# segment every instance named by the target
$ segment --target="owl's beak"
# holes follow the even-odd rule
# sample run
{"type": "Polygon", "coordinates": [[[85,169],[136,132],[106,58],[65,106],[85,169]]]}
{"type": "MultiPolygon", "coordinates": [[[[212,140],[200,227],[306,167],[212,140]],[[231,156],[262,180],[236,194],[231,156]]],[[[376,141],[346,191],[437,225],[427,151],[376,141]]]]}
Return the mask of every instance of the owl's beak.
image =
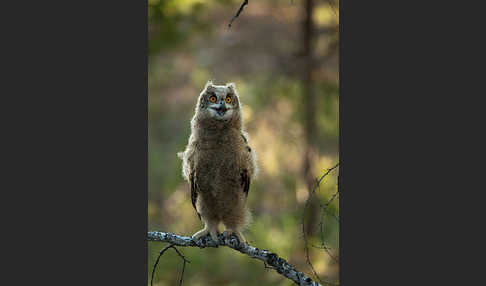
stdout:
{"type": "Polygon", "coordinates": [[[224,115],[227,110],[227,109],[224,103],[220,104],[214,107],[210,107],[213,109],[221,116],[224,115]]]}

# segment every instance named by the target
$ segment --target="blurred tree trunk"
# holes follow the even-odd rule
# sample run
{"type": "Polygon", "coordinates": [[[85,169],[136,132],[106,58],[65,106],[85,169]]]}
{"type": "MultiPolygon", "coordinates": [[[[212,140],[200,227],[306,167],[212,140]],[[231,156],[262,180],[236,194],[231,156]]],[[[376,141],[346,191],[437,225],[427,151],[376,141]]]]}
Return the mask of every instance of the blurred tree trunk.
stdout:
{"type": "MultiPolygon", "coordinates": [[[[315,41],[315,27],[312,16],[314,9],[314,0],[305,0],[303,31],[303,53],[304,63],[302,77],[303,86],[304,118],[305,144],[303,167],[303,172],[304,180],[310,196],[312,189],[315,184],[314,163],[316,155],[316,97],[312,78],[313,66],[313,45],[315,41]]],[[[318,202],[315,200],[309,202],[309,206],[306,221],[306,230],[308,235],[312,235],[315,231],[317,223],[318,211],[318,202]]]]}

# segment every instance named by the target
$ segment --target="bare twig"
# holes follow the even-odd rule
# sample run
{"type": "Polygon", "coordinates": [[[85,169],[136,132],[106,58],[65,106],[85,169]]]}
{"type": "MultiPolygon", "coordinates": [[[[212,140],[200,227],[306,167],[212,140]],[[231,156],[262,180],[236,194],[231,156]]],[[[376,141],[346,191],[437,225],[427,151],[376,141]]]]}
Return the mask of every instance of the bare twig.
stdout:
{"type": "Polygon", "coordinates": [[[190,262],[189,263],[191,262],[187,260],[184,255],[181,254],[178,250],[173,244],[170,244],[161,250],[157,259],[153,266],[151,278],[151,286],[153,285],[153,280],[155,271],[160,259],[160,258],[165,252],[167,250],[172,247],[183,260],[183,265],[181,274],[179,282],[179,286],[183,285],[182,284],[185,267],[186,262],[190,262]]]}
{"type": "Polygon", "coordinates": [[[153,280],[156,267],[157,266],[161,256],[163,255],[166,250],[173,246],[174,245],[169,245],[167,246],[160,252],[158,257],[155,263],[154,264],[152,271],[151,280],[151,285],[153,285],[153,280]]]}
{"type": "Polygon", "coordinates": [[[333,214],[329,211],[327,207],[332,201],[337,193],[337,191],[332,198],[325,204],[324,205],[320,204],[320,205],[322,212],[321,216],[321,220],[319,224],[320,228],[321,242],[321,246],[316,246],[311,244],[311,246],[317,248],[325,250],[332,259],[337,263],[339,263],[338,259],[333,255],[332,256],[331,252],[328,250],[332,248],[326,246],[324,236],[324,214],[326,213],[332,215],[337,221],[339,224],[339,219],[333,214]]]}
{"type": "Polygon", "coordinates": [[[237,12],[230,21],[229,25],[228,26],[230,29],[232,25],[232,23],[240,14],[244,8],[245,5],[248,5],[248,0],[244,0],[244,1],[239,8],[237,12]]]}
{"type": "MultiPolygon", "coordinates": [[[[323,284],[332,285],[337,286],[337,284],[326,282],[320,279],[314,267],[311,262],[309,252],[307,236],[305,228],[305,214],[309,203],[313,196],[314,196],[317,189],[320,188],[320,184],[325,177],[333,170],[339,166],[339,162],[335,166],[329,169],[321,176],[319,180],[317,180],[316,185],[313,189],[306,201],[302,218],[302,228],[304,243],[304,247],[306,255],[306,259],[315,277],[323,284]]],[[[326,206],[334,199],[337,194],[337,191],[330,200],[326,205],[326,206]]],[[[328,254],[329,254],[327,248],[324,248],[328,254]]],[[[329,256],[333,257],[332,255],[329,256]]]]}
{"type": "MultiPolygon", "coordinates": [[[[321,241],[322,247],[335,262],[339,263],[339,260],[329,252],[329,250],[330,248],[325,246],[324,237],[323,233],[324,233],[323,227],[324,225],[323,218],[321,218],[320,226],[321,236],[321,241]]],[[[329,213],[328,207],[333,200],[335,199],[339,192],[339,190],[337,190],[329,200],[328,202],[323,205],[321,205],[321,208],[327,213],[333,216],[337,221],[339,224],[339,219],[333,214],[330,211],[329,213]]]]}
{"type": "Polygon", "coordinates": [[[153,241],[166,242],[171,244],[167,248],[172,246],[195,247],[203,248],[208,247],[226,246],[249,256],[249,257],[263,261],[265,265],[287,278],[291,280],[296,284],[302,286],[317,286],[322,285],[314,281],[303,273],[297,270],[294,266],[290,264],[284,259],[280,257],[276,254],[269,251],[257,248],[244,243],[240,243],[236,236],[232,235],[230,236],[218,235],[218,242],[213,241],[209,235],[200,238],[196,241],[189,237],[177,235],[169,232],[159,232],[153,231],[148,233],[148,241],[153,241]]]}
{"type": "Polygon", "coordinates": [[[320,207],[323,211],[324,212],[336,220],[337,223],[341,222],[340,221],[338,216],[337,216],[328,209],[328,205],[325,204],[325,205],[320,204],[320,207]]]}
{"type": "Polygon", "coordinates": [[[174,249],[183,260],[183,264],[180,278],[179,282],[179,286],[183,285],[182,284],[183,278],[186,262],[190,263],[190,261],[189,261],[179,252],[177,248],[173,247],[174,249]]]}

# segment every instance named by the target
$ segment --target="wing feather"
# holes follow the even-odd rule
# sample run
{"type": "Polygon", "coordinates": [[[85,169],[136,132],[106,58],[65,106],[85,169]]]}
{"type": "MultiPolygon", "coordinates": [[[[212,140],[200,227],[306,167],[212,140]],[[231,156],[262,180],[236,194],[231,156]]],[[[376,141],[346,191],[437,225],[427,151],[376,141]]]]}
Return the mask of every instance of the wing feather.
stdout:
{"type": "Polygon", "coordinates": [[[196,181],[196,177],[194,173],[192,173],[190,177],[191,187],[191,201],[194,208],[200,220],[201,220],[201,217],[197,210],[196,205],[198,193],[197,194],[198,188],[198,186],[196,181]]]}
{"type": "Polygon", "coordinates": [[[244,193],[248,196],[250,185],[250,177],[248,173],[248,170],[244,169],[241,173],[241,184],[243,188],[244,193]]]}

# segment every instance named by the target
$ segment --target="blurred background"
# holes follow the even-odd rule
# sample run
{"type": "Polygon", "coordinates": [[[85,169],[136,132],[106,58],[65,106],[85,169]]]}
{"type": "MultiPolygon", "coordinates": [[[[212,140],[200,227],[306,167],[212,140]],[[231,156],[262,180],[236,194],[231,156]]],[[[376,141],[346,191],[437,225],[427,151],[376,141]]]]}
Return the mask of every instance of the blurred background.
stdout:
{"type": "MultiPolygon", "coordinates": [[[[274,252],[317,281],[306,261],[302,228],[304,206],[311,190],[320,176],[339,162],[338,153],[339,58],[338,3],[333,0],[270,0],[250,1],[230,29],[227,25],[243,1],[217,0],[148,0],[149,64],[149,184],[148,225],[149,231],[165,231],[189,236],[203,227],[191,204],[189,186],[182,178],[181,161],[175,154],[184,149],[190,134],[190,121],[193,115],[197,97],[207,81],[211,78],[215,84],[235,83],[243,105],[244,125],[250,137],[250,146],[257,152],[260,170],[259,178],[252,181],[248,198],[248,204],[253,214],[253,223],[244,234],[251,245],[274,252]]],[[[201,249],[190,247],[179,249],[191,263],[186,265],[183,285],[294,285],[291,281],[272,270],[266,269],[261,261],[255,260],[226,247],[201,249]]],[[[324,179],[311,202],[304,217],[311,260],[318,275],[324,281],[339,284],[339,194],[334,198],[327,208],[322,208],[337,191],[338,168],[324,179]]],[[[168,250],[160,260],[153,285],[175,285],[178,281],[182,264],[181,260],[173,250],[168,250]]],[[[148,263],[149,283],[153,265],[164,243],[148,242],[148,263]]]]}

